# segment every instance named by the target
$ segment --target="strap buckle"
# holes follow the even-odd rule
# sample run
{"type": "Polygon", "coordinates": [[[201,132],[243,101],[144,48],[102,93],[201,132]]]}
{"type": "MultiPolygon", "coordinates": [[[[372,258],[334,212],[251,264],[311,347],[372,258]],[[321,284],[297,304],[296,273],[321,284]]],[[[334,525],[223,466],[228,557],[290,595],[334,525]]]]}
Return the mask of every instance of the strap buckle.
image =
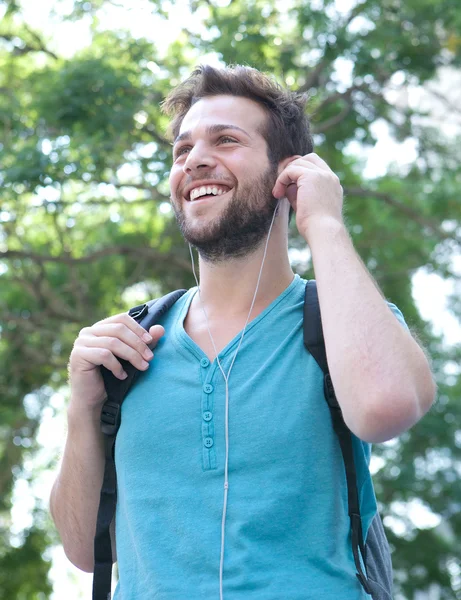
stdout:
{"type": "Polygon", "coordinates": [[[121,415],[121,405],[118,403],[108,400],[107,400],[102,407],[100,420],[101,426],[101,431],[106,435],[110,436],[114,436],[117,432],[120,425],[121,415]]]}
{"type": "Polygon", "coordinates": [[[147,313],[149,308],[147,304],[143,304],[137,306],[130,309],[128,314],[133,318],[138,321],[142,319],[147,313]]]}

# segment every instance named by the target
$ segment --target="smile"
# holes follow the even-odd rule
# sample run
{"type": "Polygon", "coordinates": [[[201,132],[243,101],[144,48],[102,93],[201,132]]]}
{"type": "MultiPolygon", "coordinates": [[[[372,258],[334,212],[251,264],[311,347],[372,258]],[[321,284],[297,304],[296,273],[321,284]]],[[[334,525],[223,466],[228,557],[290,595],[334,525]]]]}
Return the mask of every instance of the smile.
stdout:
{"type": "Polygon", "coordinates": [[[201,186],[194,188],[190,191],[189,200],[192,202],[205,197],[214,196],[219,196],[227,192],[231,189],[227,186],[215,185],[209,186],[201,186]]]}

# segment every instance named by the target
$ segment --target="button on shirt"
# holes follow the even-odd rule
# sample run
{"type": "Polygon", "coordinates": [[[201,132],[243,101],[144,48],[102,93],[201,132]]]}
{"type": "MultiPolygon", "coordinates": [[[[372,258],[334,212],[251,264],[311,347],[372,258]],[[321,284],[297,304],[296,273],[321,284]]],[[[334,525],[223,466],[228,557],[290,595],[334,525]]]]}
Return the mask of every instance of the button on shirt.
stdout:
{"type": "MultiPolygon", "coordinates": [[[[305,281],[296,276],[290,286],[249,324],[229,379],[229,483],[223,579],[224,600],[369,600],[357,579],[351,548],[344,466],[323,393],[323,376],[316,362],[304,347],[302,325],[305,281]]],[[[225,384],[216,360],[211,363],[184,330],[183,322],[196,289],[191,289],[169,310],[160,323],[166,328],[148,370],[140,375],[122,406],[122,421],[115,448],[118,485],[116,528],[119,581],[114,600],[218,600],[225,451],[225,384]]],[[[365,533],[377,509],[368,466],[371,446],[354,438],[361,508],[365,533]]],[[[220,360],[227,373],[240,338],[239,334],[220,352],[220,360]]],[[[389,305],[402,324],[404,318],[395,306],[389,305]]]]}

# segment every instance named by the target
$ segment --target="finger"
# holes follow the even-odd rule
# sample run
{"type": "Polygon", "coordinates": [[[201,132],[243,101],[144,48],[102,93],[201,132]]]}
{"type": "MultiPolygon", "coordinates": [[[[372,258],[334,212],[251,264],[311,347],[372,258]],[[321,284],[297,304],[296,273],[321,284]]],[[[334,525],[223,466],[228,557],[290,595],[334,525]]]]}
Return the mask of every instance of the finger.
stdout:
{"type": "Polygon", "coordinates": [[[275,198],[280,198],[286,196],[286,190],[289,185],[293,184],[297,184],[299,178],[306,173],[306,168],[302,165],[296,165],[293,163],[286,167],[278,177],[274,186],[272,193],[275,198]]]}
{"type": "Polygon", "coordinates": [[[116,337],[90,336],[81,336],[76,341],[75,345],[79,348],[96,348],[109,351],[117,358],[121,358],[129,362],[136,368],[140,370],[146,370],[148,367],[148,361],[153,358],[153,352],[144,344],[140,351],[127,344],[116,337]]]}
{"type": "Polygon", "coordinates": [[[327,171],[332,172],[332,171],[328,164],[319,156],[315,153],[311,153],[306,155],[297,157],[297,158],[290,162],[289,162],[287,166],[294,164],[303,164],[312,168],[319,168],[323,171],[327,171]]]}
{"type": "Polygon", "coordinates": [[[339,178],[335,172],[319,157],[315,155],[311,157],[308,155],[289,164],[286,168],[294,166],[298,166],[302,167],[311,173],[314,173],[319,176],[323,178],[327,178],[333,180],[331,181],[339,182],[339,178]]]}
{"type": "MultiPolygon", "coordinates": [[[[285,168],[292,166],[302,166],[307,169],[311,170],[315,172],[324,172],[325,170],[323,166],[319,164],[315,161],[310,158],[310,154],[295,160],[289,163],[285,168]]],[[[328,168],[329,172],[331,170],[328,168]]]]}
{"type": "Polygon", "coordinates": [[[302,158],[306,159],[323,169],[323,170],[332,171],[330,167],[320,156],[315,153],[311,153],[302,158]]]}
{"type": "Polygon", "coordinates": [[[156,344],[163,335],[164,335],[165,331],[163,327],[163,326],[157,324],[150,327],[149,332],[152,338],[153,342],[150,346],[151,347],[156,344]]]}
{"type": "Polygon", "coordinates": [[[99,322],[95,325],[106,323],[121,323],[125,325],[132,331],[137,334],[140,338],[145,340],[148,344],[152,341],[151,337],[147,331],[136,321],[127,313],[121,313],[107,318],[99,322]]]}
{"type": "MultiPolygon", "coordinates": [[[[126,325],[120,322],[114,323],[100,322],[89,328],[84,329],[79,334],[83,336],[94,336],[98,338],[105,337],[111,337],[116,338],[135,349],[141,354],[142,354],[148,349],[147,342],[143,335],[148,332],[141,328],[143,333],[142,335],[143,339],[138,335],[138,330],[135,332],[126,325]]],[[[148,334],[151,341],[154,339],[148,334]]]]}
{"type": "Polygon", "coordinates": [[[286,187],[285,194],[286,197],[293,209],[296,211],[297,205],[297,184],[295,183],[291,183],[286,187]]]}
{"type": "Polygon", "coordinates": [[[94,368],[94,366],[103,366],[113,373],[118,379],[126,379],[127,375],[121,364],[109,350],[100,348],[93,348],[83,347],[78,350],[81,359],[82,359],[94,368]]]}

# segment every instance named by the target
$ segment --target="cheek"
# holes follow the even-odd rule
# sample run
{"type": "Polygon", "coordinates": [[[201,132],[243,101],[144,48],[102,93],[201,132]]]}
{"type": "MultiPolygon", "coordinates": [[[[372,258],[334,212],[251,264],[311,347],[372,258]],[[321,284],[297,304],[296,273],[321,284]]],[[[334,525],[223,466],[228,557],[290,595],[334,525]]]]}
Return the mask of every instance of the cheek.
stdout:
{"type": "Polygon", "coordinates": [[[173,168],[170,173],[169,181],[170,193],[173,198],[177,196],[178,190],[179,192],[182,176],[182,170],[173,168]]]}
{"type": "MultiPolygon", "coordinates": [[[[244,165],[242,165],[239,171],[238,179],[240,187],[245,187],[249,186],[251,187],[263,178],[267,182],[272,175],[270,172],[269,165],[263,164],[256,164],[250,160],[244,165]]],[[[273,176],[274,184],[277,176],[276,171],[273,176]]]]}

